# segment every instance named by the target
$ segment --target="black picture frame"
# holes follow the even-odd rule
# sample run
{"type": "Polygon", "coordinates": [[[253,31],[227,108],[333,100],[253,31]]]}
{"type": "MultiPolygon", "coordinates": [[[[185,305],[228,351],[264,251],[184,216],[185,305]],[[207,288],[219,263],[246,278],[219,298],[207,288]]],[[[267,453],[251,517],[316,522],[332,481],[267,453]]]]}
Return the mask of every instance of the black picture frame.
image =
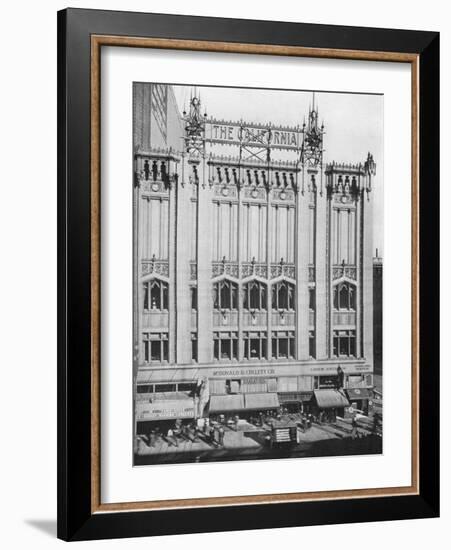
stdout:
{"type": "Polygon", "coordinates": [[[77,9],[68,9],[58,12],[58,537],[65,540],[80,540],[297,526],[437,517],[439,513],[439,33],[431,32],[321,25],[77,9]],[[91,95],[91,35],[105,35],[275,45],[350,51],[397,52],[417,55],[419,63],[418,97],[419,101],[418,137],[419,143],[419,334],[419,491],[417,495],[342,499],[194,508],[97,513],[92,511],[91,374],[92,335],[91,328],[91,95]]]}

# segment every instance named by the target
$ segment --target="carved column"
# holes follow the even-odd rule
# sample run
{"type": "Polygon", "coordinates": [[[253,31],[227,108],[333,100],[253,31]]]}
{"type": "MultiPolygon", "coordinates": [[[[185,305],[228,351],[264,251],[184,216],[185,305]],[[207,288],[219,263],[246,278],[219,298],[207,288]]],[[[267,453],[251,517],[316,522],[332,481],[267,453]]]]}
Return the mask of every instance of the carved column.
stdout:
{"type": "Polygon", "coordinates": [[[362,213],[363,193],[359,191],[358,196],[358,200],[356,200],[355,228],[356,250],[356,328],[356,351],[357,357],[362,357],[363,353],[362,344],[362,314],[363,310],[362,289],[363,284],[362,269],[362,239],[363,229],[361,211],[362,213]]]}
{"type": "Polygon", "coordinates": [[[321,194],[320,190],[323,186],[318,185],[316,190],[315,227],[316,232],[315,237],[315,275],[316,301],[315,324],[316,359],[323,359],[329,356],[328,342],[329,340],[328,334],[329,326],[328,318],[329,312],[328,304],[330,301],[329,289],[330,271],[328,256],[330,256],[330,202],[325,189],[321,194]]]}
{"type": "MultiPolygon", "coordinates": [[[[309,358],[309,289],[308,285],[309,275],[309,227],[310,223],[309,210],[309,194],[307,190],[302,193],[298,190],[296,194],[296,246],[295,255],[296,277],[296,341],[297,359],[301,360],[309,358]]],[[[308,176],[314,178],[317,172],[316,170],[308,170],[308,176]]],[[[304,178],[307,174],[303,174],[304,178]]]]}
{"type": "Polygon", "coordinates": [[[212,228],[212,190],[209,184],[205,160],[200,160],[196,164],[192,164],[197,167],[198,186],[197,233],[197,259],[198,293],[197,316],[198,338],[198,359],[199,363],[207,363],[212,361],[213,357],[213,310],[212,287],[212,237],[213,233],[212,228]]]}
{"type": "Polygon", "coordinates": [[[190,181],[178,181],[176,188],[176,224],[177,228],[175,237],[176,239],[176,274],[175,278],[176,304],[176,362],[179,364],[186,364],[191,362],[191,304],[190,289],[189,285],[190,281],[190,242],[189,238],[191,230],[191,206],[190,199],[192,191],[190,181]]]}
{"type": "Polygon", "coordinates": [[[362,336],[363,344],[363,355],[371,367],[373,367],[373,202],[371,194],[364,191],[362,199],[362,237],[363,241],[362,246],[362,297],[363,309],[362,313],[363,317],[363,332],[362,336]]]}
{"type": "Polygon", "coordinates": [[[176,353],[177,347],[176,329],[177,325],[177,307],[176,284],[176,254],[177,248],[176,237],[177,215],[177,190],[176,185],[172,185],[169,190],[169,244],[168,248],[169,270],[169,294],[168,298],[169,314],[168,322],[169,328],[169,363],[172,364],[176,363],[177,359],[176,353]]]}

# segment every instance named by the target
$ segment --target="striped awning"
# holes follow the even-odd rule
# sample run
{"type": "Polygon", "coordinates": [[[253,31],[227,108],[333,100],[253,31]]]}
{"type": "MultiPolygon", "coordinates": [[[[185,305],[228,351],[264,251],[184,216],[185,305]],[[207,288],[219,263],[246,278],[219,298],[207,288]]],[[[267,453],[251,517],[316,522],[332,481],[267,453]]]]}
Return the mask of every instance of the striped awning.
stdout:
{"type": "Polygon", "coordinates": [[[323,389],[319,390],[314,390],[314,394],[319,407],[324,409],[331,408],[340,408],[349,406],[349,402],[345,395],[339,391],[335,389],[323,389]]]}
{"type": "Polygon", "coordinates": [[[278,408],[280,405],[277,393],[250,393],[245,395],[245,408],[253,410],[267,409],[271,409],[278,408]]]}
{"type": "Polygon", "coordinates": [[[244,400],[242,394],[234,394],[230,395],[212,395],[210,399],[209,412],[225,412],[243,410],[244,408],[244,400]]]}

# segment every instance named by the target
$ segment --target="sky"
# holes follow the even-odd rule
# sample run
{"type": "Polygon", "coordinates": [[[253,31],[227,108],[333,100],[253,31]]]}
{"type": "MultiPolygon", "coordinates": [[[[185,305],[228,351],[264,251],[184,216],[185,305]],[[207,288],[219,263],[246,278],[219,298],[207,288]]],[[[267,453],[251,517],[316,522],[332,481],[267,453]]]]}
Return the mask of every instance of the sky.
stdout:
{"type": "MultiPolygon", "coordinates": [[[[373,184],[374,216],[374,251],[378,247],[379,255],[383,256],[383,99],[383,95],[356,94],[315,91],[315,104],[318,108],[319,122],[324,121],[324,162],[362,163],[366,160],[368,152],[372,154],[377,166],[376,177],[373,184]]],[[[302,125],[304,118],[307,118],[314,91],[269,90],[264,89],[210,87],[197,87],[202,103],[202,111],[212,118],[236,121],[242,119],[248,122],[293,126],[302,125]]],[[[173,86],[176,99],[181,112],[188,107],[192,86],[173,86]]],[[[218,148],[218,154],[230,154],[229,151],[218,148]]]]}

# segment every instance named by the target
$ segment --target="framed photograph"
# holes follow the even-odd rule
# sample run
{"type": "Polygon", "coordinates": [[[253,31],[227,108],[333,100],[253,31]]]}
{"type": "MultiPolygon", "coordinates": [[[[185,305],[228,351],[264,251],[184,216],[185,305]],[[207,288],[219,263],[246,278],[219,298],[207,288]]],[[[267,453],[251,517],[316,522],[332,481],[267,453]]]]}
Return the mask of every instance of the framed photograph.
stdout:
{"type": "Polygon", "coordinates": [[[58,13],[58,198],[59,204],[58,537],[75,540],[433,517],[439,515],[438,207],[439,201],[439,34],[430,32],[70,9],[58,13]]]}

